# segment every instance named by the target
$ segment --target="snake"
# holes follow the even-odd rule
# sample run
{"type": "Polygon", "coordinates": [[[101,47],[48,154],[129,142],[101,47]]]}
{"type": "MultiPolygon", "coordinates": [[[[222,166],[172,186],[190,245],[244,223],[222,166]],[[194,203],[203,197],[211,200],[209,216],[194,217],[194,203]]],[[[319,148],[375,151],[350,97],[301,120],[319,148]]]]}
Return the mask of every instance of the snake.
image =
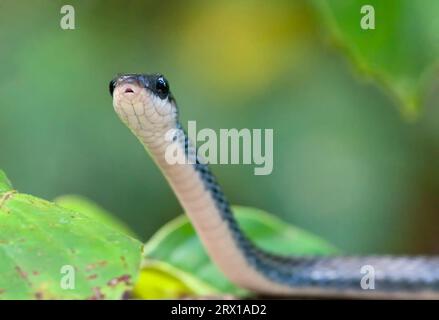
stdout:
{"type": "Polygon", "coordinates": [[[286,297],[350,298],[439,299],[439,256],[427,255],[410,256],[402,255],[373,255],[367,256],[343,254],[325,255],[279,255],[260,248],[242,230],[233,213],[232,208],[216,178],[205,161],[198,157],[196,148],[186,133],[179,119],[179,109],[166,78],[161,74],[156,73],[146,74],[119,74],[110,81],[109,90],[112,97],[114,110],[122,121],[138,139],[160,169],[187,215],[209,257],[227,279],[239,287],[261,296],[286,297]],[[167,150],[174,150],[181,161],[171,162],[166,156],[167,150]],[[364,266],[372,267],[373,272],[365,284],[364,266]]]}

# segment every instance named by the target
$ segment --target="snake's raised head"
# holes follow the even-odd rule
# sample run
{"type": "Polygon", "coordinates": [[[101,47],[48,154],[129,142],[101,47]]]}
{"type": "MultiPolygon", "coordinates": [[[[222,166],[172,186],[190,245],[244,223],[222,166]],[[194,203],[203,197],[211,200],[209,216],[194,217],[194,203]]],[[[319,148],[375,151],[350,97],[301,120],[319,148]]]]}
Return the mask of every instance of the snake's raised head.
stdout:
{"type": "Polygon", "coordinates": [[[175,101],[171,93],[168,81],[161,74],[122,74],[114,78],[109,85],[110,94],[112,95],[114,108],[121,119],[129,126],[131,130],[136,131],[138,134],[143,132],[150,133],[168,129],[175,126],[178,115],[175,101]]]}

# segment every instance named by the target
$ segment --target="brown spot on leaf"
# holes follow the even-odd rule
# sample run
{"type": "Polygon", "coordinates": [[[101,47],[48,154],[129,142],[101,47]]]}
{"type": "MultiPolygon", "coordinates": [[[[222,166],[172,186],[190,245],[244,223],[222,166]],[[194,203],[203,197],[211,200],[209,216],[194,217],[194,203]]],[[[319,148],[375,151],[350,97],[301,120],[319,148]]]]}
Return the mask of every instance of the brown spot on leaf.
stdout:
{"type": "Polygon", "coordinates": [[[0,294],[2,294],[7,290],[4,289],[0,289],[0,294]]]}
{"type": "Polygon", "coordinates": [[[96,274],[92,274],[88,276],[87,275],[87,279],[91,280],[96,279],[98,275],[96,274]]]}
{"type": "Polygon", "coordinates": [[[133,297],[132,292],[127,290],[128,291],[124,291],[123,296],[122,294],[121,300],[128,300],[133,299],[133,297]]]}
{"type": "Polygon", "coordinates": [[[31,284],[28,278],[28,274],[18,266],[16,266],[15,269],[21,278],[27,282],[29,284],[31,284]]]}
{"type": "Polygon", "coordinates": [[[43,293],[39,291],[35,292],[35,298],[38,300],[42,300],[43,298],[43,293]]]}
{"type": "Polygon", "coordinates": [[[92,289],[94,293],[89,299],[90,300],[101,300],[105,298],[105,296],[101,291],[99,287],[95,287],[92,289]]]}
{"type": "Polygon", "coordinates": [[[10,199],[16,192],[15,190],[14,190],[7,192],[3,194],[3,195],[0,199],[0,210],[9,198],[10,199]]]}
{"type": "Polygon", "coordinates": [[[32,271],[32,274],[35,276],[37,276],[41,273],[37,271],[36,271],[32,271]]]}
{"type": "Polygon", "coordinates": [[[107,261],[103,260],[102,260],[100,261],[99,261],[95,263],[90,264],[86,266],[86,271],[89,272],[97,268],[98,267],[105,267],[107,265],[107,261]]]}
{"type": "Polygon", "coordinates": [[[123,256],[120,257],[120,258],[122,262],[124,268],[128,268],[128,263],[127,265],[126,258],[123,256]]]}
{"type": "Polygon", "coordinates": [[[103,260],[102,260],[98,262],[98,265],[101,267],[103,267],[107,265],[107,261],[103,260]]]}
{"type": "Polygon", "coordinates": [[[130,278],[131,280],[131,276],[129,275],[124,275],[117,277],[110,280],[107,284],[112,287],[113,287],[119,284],[120,283],[126,283],[124,284],[129,285],[131,283],[130,278]]]}

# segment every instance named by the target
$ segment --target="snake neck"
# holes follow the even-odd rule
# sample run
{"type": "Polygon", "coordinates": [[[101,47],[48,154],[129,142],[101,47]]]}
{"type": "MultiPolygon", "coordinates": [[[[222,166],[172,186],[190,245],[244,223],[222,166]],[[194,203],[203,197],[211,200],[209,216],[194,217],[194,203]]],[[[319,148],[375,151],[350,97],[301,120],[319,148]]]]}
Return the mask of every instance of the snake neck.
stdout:
{"type": "Polygon", "coordinates": [[[256,247],[242,232],[234,216],[229,203],[219,184],[207,165],[197,159],[197,151],[178,121],[173,127],[165,126],[152,132],[145,132],[140,129],[131,128],[155,161],[165,176],[194,227],[209,256],[228,279],[239,286],[255,292],[273,295],[289,295],[294,294],[316,296],[362,296],[370,292],[376,297],[411,297],[414,292],[416,297],[430,298],[433,291],[433,297],[438,297],[439,287],[439,258],[412,257],[348,257],[344,256],[332,257],[288,257],[271,254],[256,247]],[[363,274],[361,270],[366,264],[376,267],[376,279],[380,289],[375,292],[361,290],[361,281],[363,274]],[[170,163],[166,156],[168,150],[172,150],[180,155],[182,163],[170,163]],[[179,134],[170,135],[168,130],[173,130],[179,134]]]}
{"type": "Polygon", "coordinates": [[[283,294],[289,291],[277,285],[260,273],[256,267],[261,253],[245,235],[241,230],[234,216],[230,205],[216,178],[212,173],[207,164],[202,163],[197,156],[197,151],[181,124],[177,122],[174,127],[165,127],[154,132],[146,132],[141,129],[131,128],[160,169],[173,190],[195,229],[202,243],[210,257],[228,279],[244,288],[254,291],[283,294]],[[170,151],[179,157],[179,163],[172,163],[165,157],[170,151]]]}

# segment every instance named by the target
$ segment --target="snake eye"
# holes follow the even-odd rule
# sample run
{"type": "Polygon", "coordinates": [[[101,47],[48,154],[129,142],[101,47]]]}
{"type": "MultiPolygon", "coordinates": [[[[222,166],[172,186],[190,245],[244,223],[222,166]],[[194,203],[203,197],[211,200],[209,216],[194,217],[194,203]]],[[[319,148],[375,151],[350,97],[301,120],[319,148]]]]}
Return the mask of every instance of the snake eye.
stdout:
{"type": "Polygon", "coordinates": [[[156,80],[155,89],[157,95],[162,99],[164,99],[168,97],[169,91],[169,85],[167,81],[163,76],[159,76],[156,80]]]}
{"type": "Polygon", "coordinates": [[[109,91],[111,96],[113,96],[113,93],[115,86],[116,81],[114,79],[110,81],[109,86],[109,91]]]}

